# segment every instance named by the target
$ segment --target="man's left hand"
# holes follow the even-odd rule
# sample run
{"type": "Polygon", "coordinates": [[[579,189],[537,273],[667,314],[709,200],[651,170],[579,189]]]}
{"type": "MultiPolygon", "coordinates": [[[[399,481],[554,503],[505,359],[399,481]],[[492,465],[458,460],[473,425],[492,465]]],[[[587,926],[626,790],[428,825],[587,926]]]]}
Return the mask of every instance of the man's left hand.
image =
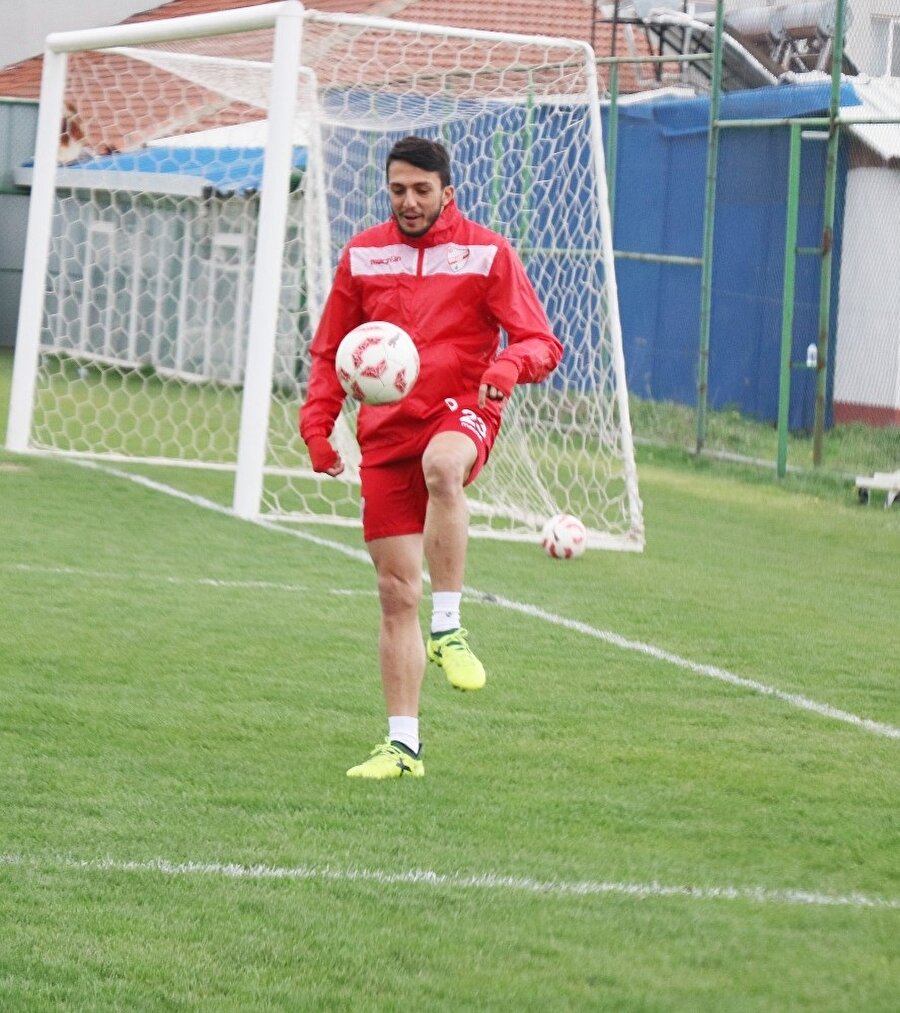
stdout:
{"type": "Polygon", "coordinates": [[[510,360],[498,359],[485,371],[481,378],[478,394],[478,407],[483,407],[487,400],[502,401],[510,396],[518,378],[519,372],[519,366],[510,360]]]}

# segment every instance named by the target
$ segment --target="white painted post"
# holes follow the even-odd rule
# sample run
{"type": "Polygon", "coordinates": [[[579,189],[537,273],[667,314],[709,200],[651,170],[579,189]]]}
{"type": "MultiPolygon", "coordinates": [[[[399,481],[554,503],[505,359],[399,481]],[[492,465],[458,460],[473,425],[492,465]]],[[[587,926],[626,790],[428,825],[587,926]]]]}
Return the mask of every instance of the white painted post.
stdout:
{"type": "Polygon", "coordinates": [[[7,450],[22,453],[28,449],[33,416],[33,406],[44,305],[45,283],[49,255],[56,170],[62,118],[67,57],[48,48],[44,55],[40,105],[37,129],[35,160],[28,221],[6,442],[7,450]]]}
{"type": "Polygon", "coordinates": [[[249,518],[258,515],[262,494],[278,312],[294,137],[294,124],[304,9],[300,3],[284,2],[275,22],[275,36],[266,146],[250,312],[248,342],[233,508],[240,517],[249,518]]]}
{"type": "Polygon", "coordinates": [[[631,527],[628,537],[635,543],[643,547],[644,537],[643,515],[639,494],[627,389],[626,372],[614,257],[612,225],[603,141],[595,56],[592,48],[585,43],[585,82],[589,106],[601,233],[603,240],[602,254],[607,300],[608,325],[611,335],[613,370],[616,381],[616,397],[622,433],[621,447],[631,527]]]}

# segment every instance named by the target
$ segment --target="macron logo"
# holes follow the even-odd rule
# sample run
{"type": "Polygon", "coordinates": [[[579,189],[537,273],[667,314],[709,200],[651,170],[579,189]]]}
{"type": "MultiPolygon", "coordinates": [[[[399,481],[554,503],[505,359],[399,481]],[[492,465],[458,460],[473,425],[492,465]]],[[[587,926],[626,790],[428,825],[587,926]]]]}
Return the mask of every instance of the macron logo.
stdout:
{"type": "Polygon", "coordinates": [[[351,274],[356,277],[368,277],[388,275],[416,275],[419,250],[400,244],[392,244],[387,246],[355,247],[350,249],[350,264],[351,274]]]}

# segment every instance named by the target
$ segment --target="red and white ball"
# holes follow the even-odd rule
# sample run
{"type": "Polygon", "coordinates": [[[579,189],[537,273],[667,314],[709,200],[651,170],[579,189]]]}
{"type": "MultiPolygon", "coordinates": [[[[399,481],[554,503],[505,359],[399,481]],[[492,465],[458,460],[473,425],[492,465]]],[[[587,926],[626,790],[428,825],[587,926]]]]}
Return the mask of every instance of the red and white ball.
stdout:
{"type": "Polygon", "coordinates": [[[549,556],[556,559],[570,559],[582,556],[587,546],[587,531],[581,520],[569,514],[562,513],[551,518],[545,525],[542,532],[542,546],[549,556]]]}
{"type": "Polygon", "coordinates": [[[351,330],[342,340],[336,353],[335,368],[339,380],[345,391],[358,401],[370,405],[381,405],[397,402],[408,394],[417,380],[419,371],[419,357],[417,349],[410,335],[397,325],[383,321],[370,321],[351,330]]]}

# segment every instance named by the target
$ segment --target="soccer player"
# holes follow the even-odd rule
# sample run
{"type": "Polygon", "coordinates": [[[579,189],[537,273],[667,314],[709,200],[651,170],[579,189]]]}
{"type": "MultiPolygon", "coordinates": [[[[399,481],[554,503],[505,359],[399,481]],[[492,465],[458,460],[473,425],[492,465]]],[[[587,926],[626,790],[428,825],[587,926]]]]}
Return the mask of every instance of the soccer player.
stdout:
{"type": "Polygon", "coordinates": [[[485,683],[485,668],[469,647],[467,630],[461,628],[460,607],[468,538],[468,510],[464,490],[485,464],[500,426],[502,410],[516,383],[542,382],[557,365],[564,353],[519,259],[505,238],[463,216],[455,204],[449,155],[442,144],[412,135],[395,143],[385,161],[391,218],[354,236],[343,252],[313,342],[307,397],[300,411],[300,431],[315,471],[337,477],[345,466],[329,439],[345,395],[334,369],[335,352],[343,336],[366,320],[385,320],[404,328],[414,339],[420,356],[420,375],[411,392],[396,404],[360,407],[358,417],[363,535],[376,570],[380,608],[379,663],[388,718],[388,736],[363,762],[347,771],[348,776],[378,779],[424,775],[418,720],[420,691],[428,659],[440,667],[457,690],[479,690],[485,683]],[[432,629],[425,645],[419,624],[423,554],[432,586],[432,629]],[[507,333],[507,346],[500,352],[501,327],[507,333]]]}

